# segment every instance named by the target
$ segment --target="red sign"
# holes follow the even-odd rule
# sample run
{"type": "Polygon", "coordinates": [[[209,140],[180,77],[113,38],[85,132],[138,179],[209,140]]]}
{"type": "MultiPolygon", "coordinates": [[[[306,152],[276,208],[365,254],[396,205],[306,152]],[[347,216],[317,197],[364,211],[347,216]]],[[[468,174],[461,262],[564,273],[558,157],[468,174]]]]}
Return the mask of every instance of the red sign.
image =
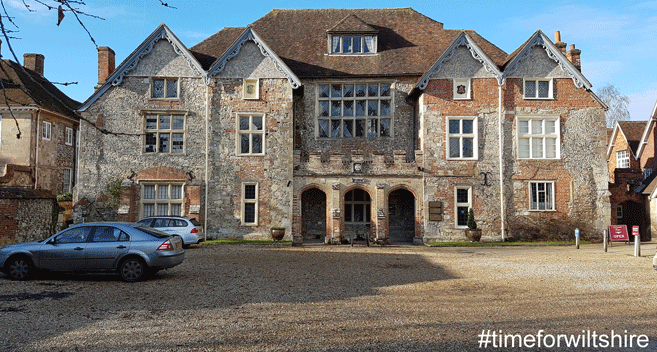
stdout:
{"type": "Polygon", "coordinates": [[[640,236],[639,231],[639,226],[636,226],[636,225],[632,227],[632,235],[635,236],[640,236]]]}
{"type": "Polygon", "coordinates": [[[610,225],[609,228],[610,240],[613,241],[629,241],[629,238],[627,229],[626,225],[610,225]]]}

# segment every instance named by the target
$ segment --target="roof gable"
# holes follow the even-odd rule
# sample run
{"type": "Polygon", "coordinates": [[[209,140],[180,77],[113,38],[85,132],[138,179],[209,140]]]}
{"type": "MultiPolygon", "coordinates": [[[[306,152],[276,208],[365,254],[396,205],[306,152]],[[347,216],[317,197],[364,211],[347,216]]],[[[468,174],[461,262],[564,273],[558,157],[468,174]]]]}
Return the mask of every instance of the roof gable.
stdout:
{"type": "Polygon", "coordinates": [[[619,137],[624,139],[629,148],[632,155],[635,159],[638,159],[637,152],[644,127],[649,121],[617,121],[614,127],[608,148],[607,157],[609,160],[616,141],[619,137]]]}
{"type": "Polygon", "coordinates": [[[432,76],[438,72],[445,62],[451,59],[456,49],[464,45],[470,51],[471,55],[483,65],[486,70],[498,79],[498,83],[501,82],[502,75],[497,66],[472,39],[465,31],[462,31],[458,38],[452,42],[452,43],[425,74],[419,80],[415,87],[421,89],[425,89],[432,76]]]}
{"type": "Polygon", "coordinates": [[[346,17],[336,24],[336,25],[327,31],[330,33],[378,33],[378,30],[377,30],[366,23],[364,21],[354,14],[351,14],[346,17]]]}
{"type": "Polygon", "coordinates": [[[657,127],[657,101],[656,101],[649,119],[645,126],[645,128],[641,138],[639,147],[637,153],[637,158],[641,158],[642,155],[649,141],[650,135],[650,131],[657,127]]]}
{"type": "Polygon", "coordinates": [[[581,73],[561,52],[541,30],[538,30],[522,45],[513,53],[508,57],[504,66],[504,70],[502,80],[502,85],[507,78],[517,70],[520,63],[528,58],[532,49],[536,46],[542,46],[550,59],[554,60],[560,67],[573,81],[576,87],[590,89],[592,85],[581,73]]]}
{"type": "Polygon", "coordinates": [[[253,41],[259,48],[263,56],[270,58],[273,62],[277,70],[287,77],[289,84],[295,89],[301,86],[301,82],[299,79],[287,66],[251,28],[246,28],[243,32],[233,43],[225,53],[215,61],[209,69],[207,74],[204,78],[206,84],[208,84],[210,79],[225,69],[227,62],[238,55],[243,45],[248,41],[253,41]]]}
{"type": "Polygon", "coordinates": [[[206,73],[196,58],[182,43],[164,23],[163,23],[145,40],[123,61],[107,79],[105,83],[80,107],[79,111],[84,111],[110,88],[110,86],[116,86],[121,83],[125,75],[136,68],[142,58],[151,53],[157,42],[162,39],[166,39],[171,45],[177,54],[185,58],[191,69],[202,77],[205,77],[206,73]]]}

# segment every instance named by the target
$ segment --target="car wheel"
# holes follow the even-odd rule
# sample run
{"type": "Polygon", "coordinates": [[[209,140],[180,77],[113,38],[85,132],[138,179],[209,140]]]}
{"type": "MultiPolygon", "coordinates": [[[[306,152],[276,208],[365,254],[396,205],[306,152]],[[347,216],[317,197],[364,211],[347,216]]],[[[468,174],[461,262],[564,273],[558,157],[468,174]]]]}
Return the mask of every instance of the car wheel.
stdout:
{"type": "Polygon", "coordinates": [[[30,276],[32,272],[33,266],[31,260],[23,256],[17,256],[10,259],[7,263],[7,273],[10,278],[14,280],[27,280],[30,276]]]}
{"type": "Polygon", "coordinates": [[[147,268],[143,260],[136,258],[129,258],[120,264],[119,272],[122,280],[128,282],[135,282],[141,280],[145,275],[147,271],[147,268]]]}

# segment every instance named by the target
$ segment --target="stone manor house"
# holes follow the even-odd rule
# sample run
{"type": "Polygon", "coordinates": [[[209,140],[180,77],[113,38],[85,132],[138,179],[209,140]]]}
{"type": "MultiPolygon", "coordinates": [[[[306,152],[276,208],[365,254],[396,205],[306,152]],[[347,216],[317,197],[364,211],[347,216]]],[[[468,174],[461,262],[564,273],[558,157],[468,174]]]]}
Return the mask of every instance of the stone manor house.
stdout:
{"type": "Polygon", "coordinates": [[[244,28],[225,28],[189,49],[163,23],[115,68],[113,50],[99,47],[99,81],[95,92],[79,109],[97,128],[82,122],[75,199],[96,200],[107,184],[121,180],[121,195],[116,217],[130,222],[155,213],[196,217],[205,224],[208,238],[231,237],[251,238],[268,237],[271,227],[286,227],[286,237],[298,243],[313,241],[339,243],[354,234],[372,233],[382,243],[464,240],[468,208],[472,208],[485,240],[544,236],[546,231],[570,233],[578,226],[588,236],[600,236],[610,220],[606,155],[605,105],[591,90],[591,85],[581,73],[580,50],[561,41],[557,31],[554,43],[539,29],[510,55],[471,30],[454,30],[409,8],[374,9],[274,10],[244,28]]]}

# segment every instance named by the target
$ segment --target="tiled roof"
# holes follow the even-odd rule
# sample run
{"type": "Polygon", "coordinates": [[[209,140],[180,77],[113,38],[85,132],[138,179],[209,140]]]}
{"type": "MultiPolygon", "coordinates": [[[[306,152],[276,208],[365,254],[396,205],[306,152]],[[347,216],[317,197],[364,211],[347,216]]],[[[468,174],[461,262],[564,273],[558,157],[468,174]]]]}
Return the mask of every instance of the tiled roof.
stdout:
{"type": "Polygon", "coordinates": [[[647,121],[618,121],[619,126],[626,138],[629,146],[634,154],[636,155],[638,147],[642,137],[647,121]]]}
{"type": "Polygon", "coordinates": [[[31,106],[43,108],[50,111],[58,113],[77,119],[77,115],[75,111],[80,105],[80,103],[68,97],[50,82],[40,75],[10,60],[0,60],[0,79],[5,88],[4,93],[0,95],[0,103],[3,107],[7,105],[14,106],[31,106]]]}
{"type": "MultiPolygon", "coordinates": [[[[372,76],[403,75],[423,75],[460,34],[463,30],[449,30],[443,28],[443,24],[421,14],[410,8],[397,9],[357,9],[273,10],[263,17],[249,25],[299,78],[325,77],[372,76]],[[327,30],[357,25],[357,18],[363,23],[353,30],[363,30],[368,27],[378,31],[378,46],[376,55],[328,55],[327,30]]],[[[243,28],[226,28],[190,49],[206,69],[209,61],[219,58],[240,34],[243,28]]],[[[502,65],[507,57],[506,53],[473,31],[466,31],[496,65],[502,65]]]]}

